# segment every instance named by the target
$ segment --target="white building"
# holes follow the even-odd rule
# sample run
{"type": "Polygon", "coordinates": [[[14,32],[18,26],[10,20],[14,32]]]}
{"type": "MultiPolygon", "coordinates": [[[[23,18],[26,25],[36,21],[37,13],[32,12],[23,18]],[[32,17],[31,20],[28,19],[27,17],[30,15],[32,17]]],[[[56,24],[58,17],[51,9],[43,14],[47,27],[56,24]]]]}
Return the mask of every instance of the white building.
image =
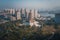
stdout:
{"type": "Polygon", "coordinates": [[[21,17],[25,17],[25,9],[23,8],[21,8],[20,13],[21,13],[21,17]]]}
{"type": "Polygon", "coordinates": [[[19,10],[18,9],[15,13],[16,15],[16,19],[19,20],[21,19],[21,14],[19,10]]]}
{"type": "Polygon", "coordinates": [[[21,17],[22,21],[25,20],[25,9],[23,8],[21,8],[20,13],[21,13],[21,17]]]}
{"type": "Polygon", "coordinates": [[[34,10],[34,14],[36,15],[34,15],[37,20],[38,14],[38,10],[34,10]]]}
{"type": "Polygon", "coordinates": [[[13,8],[9,9],[5,9],[4,11],[10,14],[15,14],[15,9],[11,9],[13,8]]]}
{"type": "Polygon", "coordinates": [[[10,21],[16,21],[16,17],[12,16],[10,16],[10,21]]]}
{"type": "Polygon", "coordinates": [[[22,8],[21,9],[21,13],[24,14],[26,12],[24,10],[26,9],[22,8]]]}
{"type": "Polygon", "coordinates": [[[34,9],[32,9],[31,11],[30,9],[29,16],[30,20],[34,20],[35,16],[34,9]]]}
{"type": "Polygon", "coordinates": [[[29,9],[25,9],[25,14],[26,20],[29,20],[29,14],[30,10],[29,9]]]}
{"type": "Polygon", "coordinates": [[[33,21],[35,22],[30,22],[30,26],[41,27],[41,26],[38,21],[33,21]]]}

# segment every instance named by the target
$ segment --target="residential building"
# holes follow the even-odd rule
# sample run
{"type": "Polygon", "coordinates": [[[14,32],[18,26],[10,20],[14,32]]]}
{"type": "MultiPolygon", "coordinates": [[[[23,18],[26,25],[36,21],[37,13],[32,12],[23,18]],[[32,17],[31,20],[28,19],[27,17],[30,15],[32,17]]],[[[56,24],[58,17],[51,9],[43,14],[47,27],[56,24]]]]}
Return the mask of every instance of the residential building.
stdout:
{"type": "Polygon", "coordinates": [[[16,12],[15,10],[16,19],[19,20],[21,19],[21,14],[19,10],[17,10],[16,12]]]}

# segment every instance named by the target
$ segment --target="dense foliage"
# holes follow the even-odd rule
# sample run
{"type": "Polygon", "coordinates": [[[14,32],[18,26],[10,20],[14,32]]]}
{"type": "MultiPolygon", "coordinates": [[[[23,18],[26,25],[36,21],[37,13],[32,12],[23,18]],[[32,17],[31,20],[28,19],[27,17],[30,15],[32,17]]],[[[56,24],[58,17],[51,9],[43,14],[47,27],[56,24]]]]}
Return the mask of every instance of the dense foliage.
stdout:
{"type": "Polygon", "coordinates": [[[22,25],[24,26],[19,26],[19,22],[20,24],[19,20],[18,22],[9,22],[2,24],[0,24],[0,40],[48,40],[54,31],[54,36],[49,40],[52,40],[57,39],[55,40],[59,39],[60,35],[59,37],[60,33],[59,35],[60,28],[59,25],[57,29],[53,26],[55,25],[44,25],[44,27],[40,29],[41,28],[37,27],[33,26],[33,27],[22,25]],[[55,34],[57,37],[55,39],[55,34]],[[57,32],[57,33],[56,34],[56,32],[57,32]]]}

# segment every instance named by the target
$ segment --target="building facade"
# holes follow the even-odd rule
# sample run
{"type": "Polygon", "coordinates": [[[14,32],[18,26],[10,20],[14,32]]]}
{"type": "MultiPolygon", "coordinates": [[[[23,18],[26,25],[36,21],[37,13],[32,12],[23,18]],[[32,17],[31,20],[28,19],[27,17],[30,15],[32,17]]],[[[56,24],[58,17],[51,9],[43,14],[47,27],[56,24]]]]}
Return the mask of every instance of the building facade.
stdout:
{"type": "Polygon", "coordinates": [[[16,12],[15,10],[16,20],[20,20],[21,18],[21,14],[19,10],[17,10],[16,12]]]}

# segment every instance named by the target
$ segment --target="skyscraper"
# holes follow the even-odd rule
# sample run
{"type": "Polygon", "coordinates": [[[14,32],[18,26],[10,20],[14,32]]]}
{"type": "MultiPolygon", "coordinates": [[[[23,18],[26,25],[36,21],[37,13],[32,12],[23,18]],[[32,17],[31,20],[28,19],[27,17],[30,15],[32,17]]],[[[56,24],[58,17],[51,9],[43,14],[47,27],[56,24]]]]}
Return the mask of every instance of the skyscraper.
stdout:
{"type": "Polygon", "coordinates": [[[34,19],[34,14],[35,16],[34,12],[34,9],[32,9],[31,12],[31,18],[34,19]]]}
{"type": "Polygon", "coordinates": [[[26,21],[29,21],[29,10],[27,9],[25,9],[25,15],[26,21]]]}
{"type": "Polygon", "coordinates": [[[29,18],[30,22],[33,23],[34,21],[34,9],[32,9],[31,11],[30,9],[29,18]]]}
{"type": "Polygon", "coordinates": [[[21,14],[19,10],[18,10],[16,11],[15,12],[17,21],[18,20],[22,19],[21,18],[21,14]]]}
{"type": "Polygon", "coordinates": [[[21,18],[22,22],[25,21],[25,9],[23,8],[21,8],[20,12],[21,14],[21,18]]]}
{"type": "Polygon", "coordinates": [[[34,9],[34,15],[35,19],[37,19],[38,13],[38,11],[34,9]]]}
{"type": "Polygon", "coordinates": [[[14,8],[13,10],[12,8],[8,10],[10,14],[14,14],[14,8]]]}
{"type": "Polygon", "coordinates": [[[6,9],[3,11],[9,14],[15,14],[15,9],[11,9],[13,8],[9,9],[6,9]]]}

